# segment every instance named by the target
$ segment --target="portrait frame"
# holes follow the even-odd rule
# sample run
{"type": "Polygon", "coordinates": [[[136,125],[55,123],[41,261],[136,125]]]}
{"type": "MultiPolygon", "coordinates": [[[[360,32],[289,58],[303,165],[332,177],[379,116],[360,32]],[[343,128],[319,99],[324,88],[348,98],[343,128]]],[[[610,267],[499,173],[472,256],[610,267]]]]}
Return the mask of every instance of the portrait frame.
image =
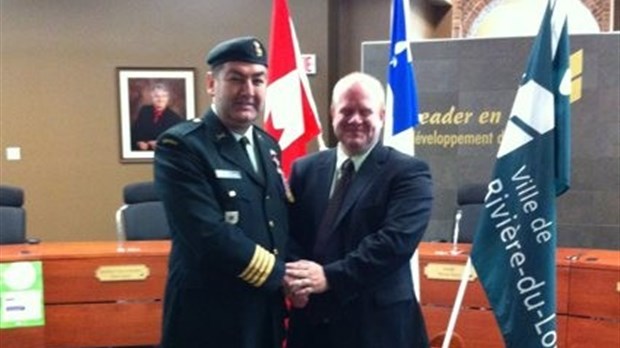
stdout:
{"type": "Polygon", "coordinates": [[[155,141],[158,135],[175,124],[195,118],[196,103],[195,94],[195,68],[155,68],[117,67],[117,74],[119,103],[121,162],[149,162],[153,160],[155,141]]]}

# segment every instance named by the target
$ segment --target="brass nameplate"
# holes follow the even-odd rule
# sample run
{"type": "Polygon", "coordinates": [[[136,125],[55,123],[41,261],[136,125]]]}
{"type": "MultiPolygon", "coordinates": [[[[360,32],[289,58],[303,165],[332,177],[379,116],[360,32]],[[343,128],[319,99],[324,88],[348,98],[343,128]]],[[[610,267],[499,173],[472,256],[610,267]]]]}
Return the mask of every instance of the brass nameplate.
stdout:
{"type": "MultiPolygon", "coordinates": [[[[460,281],[463,272],[465,268],[465,264],[441,263],[428,263],[424,269],[424,273],[427,278],[433,280],[460,281]]],[[[469,281],[473,281],[477,279],[477,275],[473,267],[471,273],[469,277],[469,281]]]]}
{"type": "Polygon", "coordinates": [[[140,264],[134,265],[118,265],[102,266],[98,267],[95,273],[95,277],[102,282],[129,281],[144,281],[150,274],[150,269],[146,265],[140,264]]]}

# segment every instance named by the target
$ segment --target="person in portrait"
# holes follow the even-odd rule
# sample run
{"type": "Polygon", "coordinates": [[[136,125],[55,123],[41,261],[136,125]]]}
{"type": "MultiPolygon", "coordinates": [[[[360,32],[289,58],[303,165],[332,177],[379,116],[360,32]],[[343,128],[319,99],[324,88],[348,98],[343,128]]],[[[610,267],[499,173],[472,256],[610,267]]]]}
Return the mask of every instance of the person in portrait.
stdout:
{"type": "Polygon", "coordinates": [[[165,84],[161,83],[157,83],[150,89],[151,104],[142,106],[139,111],[136,119],[131,128],[131,138],[132,150],[141,151],[153,151],[155,147],[157,137],[169,128],[183,121],[183,118],[169,107],[170,99],[170,92],[165,84]]]}

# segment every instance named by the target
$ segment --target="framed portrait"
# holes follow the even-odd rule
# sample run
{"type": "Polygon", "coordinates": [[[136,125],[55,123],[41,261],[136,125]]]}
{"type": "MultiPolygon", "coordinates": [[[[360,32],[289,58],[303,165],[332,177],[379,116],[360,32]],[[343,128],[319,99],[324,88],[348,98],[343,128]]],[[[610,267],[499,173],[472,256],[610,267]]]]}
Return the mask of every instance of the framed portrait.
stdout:
{"type": "Polygon", "coordinates": [[[152,161],[157,137],[166,130],[178,123],[195,117],[195,72],[193,68],[117,68],[118,77],[121,135],[121,162],[131,162],[152,161]]]}

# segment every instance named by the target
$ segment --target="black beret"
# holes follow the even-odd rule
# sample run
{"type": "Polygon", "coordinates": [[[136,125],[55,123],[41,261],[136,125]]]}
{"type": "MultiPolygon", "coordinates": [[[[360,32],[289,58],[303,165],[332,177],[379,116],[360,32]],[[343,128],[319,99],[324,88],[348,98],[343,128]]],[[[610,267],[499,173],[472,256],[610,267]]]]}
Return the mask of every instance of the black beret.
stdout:
{"type": "Polygon", "coordinates": [[[213,67],[230,61],[239,61],[258,64],[267,66],[267,55],[264,45],[257,39],[253,37],[239,37],[219,43],[207,54],[206,62],[213,67]]]}

